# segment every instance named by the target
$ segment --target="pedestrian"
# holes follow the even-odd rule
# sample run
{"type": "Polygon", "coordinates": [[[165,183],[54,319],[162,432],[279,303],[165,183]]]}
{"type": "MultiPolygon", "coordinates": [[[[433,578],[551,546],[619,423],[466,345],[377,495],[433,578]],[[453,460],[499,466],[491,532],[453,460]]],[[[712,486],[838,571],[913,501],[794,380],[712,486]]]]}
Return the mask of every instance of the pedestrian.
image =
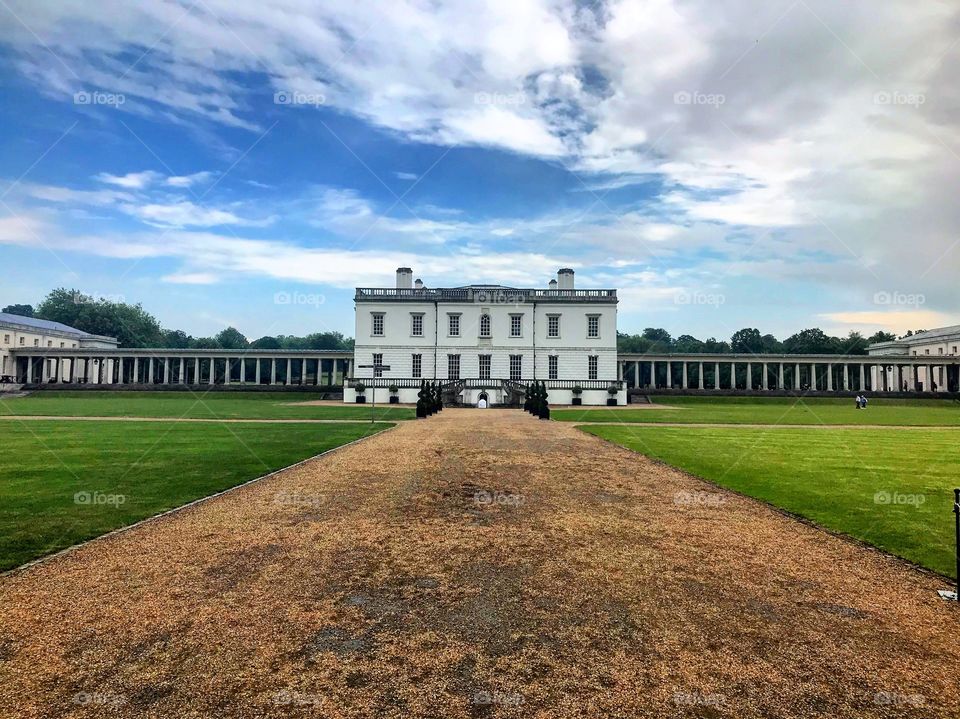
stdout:
{"type": "Polygon", "coordinates": [[[858,394],[855,398],[856,409],[860,411],[861,407],[862,397],[858,394]]]}

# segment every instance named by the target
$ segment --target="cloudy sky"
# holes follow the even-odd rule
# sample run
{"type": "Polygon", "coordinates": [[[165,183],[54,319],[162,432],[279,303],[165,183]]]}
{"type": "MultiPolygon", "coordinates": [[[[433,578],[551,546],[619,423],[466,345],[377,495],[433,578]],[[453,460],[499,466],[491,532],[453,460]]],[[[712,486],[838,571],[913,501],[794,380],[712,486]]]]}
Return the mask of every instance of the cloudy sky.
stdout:
{"type": "Polygon", "coordinates": [[[250,336],[335,329],[353,334],[352,287],[392,285],[395,267],[408,264],[431,287],[483,282],[542,287],[561,265],[576,268],[578,287],[619,287],[622,331],[662,325],[675,334],[725,337],[746,325],[783,336],[812,325],[834,332],[916,329],[960,322],[960,202],[960,7],[954,2],[636,0],[581,2],[538,0],[439,1],[305,0],[0,0],[0,304],[37,301],[55,285],[143,304],[165,324],[203,336],[232,323],[250,336]]]}

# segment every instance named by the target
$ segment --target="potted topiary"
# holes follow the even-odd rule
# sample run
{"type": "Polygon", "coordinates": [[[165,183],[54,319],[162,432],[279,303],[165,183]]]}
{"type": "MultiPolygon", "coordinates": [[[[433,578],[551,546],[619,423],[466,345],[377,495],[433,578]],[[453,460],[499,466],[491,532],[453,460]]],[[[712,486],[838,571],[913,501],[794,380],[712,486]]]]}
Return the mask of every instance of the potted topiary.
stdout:
{"type": "Polygon", "coordinates": [[[364,382],[356,382],[354,386],[355,391],[356,395],[356,403],[365,403],[366,400],[365,395],[365,390],[366,388],[364,382]]]}
{"type": "Polygon", "coordinates": [[[582,405],[582,400],[581,396],[583,391],[579,385],[575,385],[572,389],[572,403],[574,406],[578,406],[582,405]]]}
{"type": "Polygon", "coordinates": [[[393,384],[389,387],[390,396],[389,399],[389,404],[399,404],[399,395],[398,397],[399,389],[397,385],[393,384]]]}
{"type": "Polygon", "coordinates": [[[418,393],[418,399],[416,405],[416,418],[426,418],[429,414],[429,409],[427,399],[428,393],[426,381],[422,379],[420,389],[418,393]]]}
{"type": "Polygon", "coordinates": [[[617,406],[617,401],[618,387],[615,385],[610,385],[607,390],[609,396],[607,402],[607,406],[617,406]]]}
{"type": "Polygon", "coordinates": [[[550,418],[550,411],[548,401],[548,391],[545,382],[541,382],[539,411],[538,414],[539,418],[549,420],[550,418]]]}

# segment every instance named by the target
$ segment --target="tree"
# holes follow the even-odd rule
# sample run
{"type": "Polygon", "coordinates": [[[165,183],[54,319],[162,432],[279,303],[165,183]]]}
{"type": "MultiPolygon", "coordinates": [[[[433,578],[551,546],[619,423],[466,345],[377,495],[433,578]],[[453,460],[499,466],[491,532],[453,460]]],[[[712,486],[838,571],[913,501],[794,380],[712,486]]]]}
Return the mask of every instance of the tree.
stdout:
{"type": "Polygon", "coordinates": [[[264,336],[257,339],[250,343],[250,348],[255,349],[281,349],[282,345],[279,338],[271,336],[264,336]]]}
{"type": "Polygon", "coordinates": [[[804,329],[788,338],[783,343],[785,352],[791,354],[839,354],[840,340],[827,335],[819,328],[804,329]]]}
{"type": "Polygon", "coordinates": [[[34,317],[34,310],[31,304],[13,304],[7,306],[2,309],[1,312],[26,317],[34,317]]]}
{"type": "Polygon", "coordinates": [[[206,337],[204,338],[198,338],[192,342],[191,348],[196,349],[220,349],[222,348],[217,339],[212,337],[206,337]]]}
{"type": "Polygon", "coordinates": [[[868,338],[868,343],[872,344],[877,343],[896,341],[896,334],[882,331],[875,332],[875,334],[868,338]]]}
{"type": "Polygon", "coordinates": [[[732,335],[730,345],[733,352],[754,354],[763,352],[763,340],[758,329],[754,328],[743,328],[732,335]]]}
{"type": "Polygon", "coordinates": [[[704,343],[704,351],[707,353],[715,354],[730,353],[730,345],[724,341],[719,341],[715,338],[710,337],[704,343]]]}
{"type": "Polygon", "coordinates": [[[219,332],[215,337],[220,346],[225,349],[246,349],[249,345],[247,338],[234,327],[229,327],[219,332]]]}
{"type": "Polygon", "coordinates": [[[704,352],[704,343],[698,339],[688,334],[684,334],[677,338],[674,343],[674,347],[675,351],[685,353],[700,353],[704,352]]]}
{"type": "Polygon", "coordinates": [[[138,304],[134,305],[93,298],[77,290],[59,288],[50,292],[36,309],[35,317],[63,323],[89,333],[114,337],[118,339],[122,347],[156,347],[162,345],[162,331],[158,321],[138,304]]]}
{"type": "Polygon", "coordinates": [[[765,353],[772,353],[774,354],[783,352],[783,345],[773,334],[766,334],[762,336],[762,351],[765,353]]]}
{"type": "Polygon", "coordinates": [[[181,330],[163,330],[162,346],[168,348],[184,349],[193,347],[193,338],[181,330]]]}

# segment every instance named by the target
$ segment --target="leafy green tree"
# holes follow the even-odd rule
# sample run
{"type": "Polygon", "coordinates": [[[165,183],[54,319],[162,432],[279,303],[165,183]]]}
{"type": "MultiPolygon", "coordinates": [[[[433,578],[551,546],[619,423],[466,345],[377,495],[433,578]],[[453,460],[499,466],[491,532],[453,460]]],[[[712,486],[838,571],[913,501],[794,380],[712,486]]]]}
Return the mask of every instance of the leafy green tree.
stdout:
{"type": "Polygon", "coordinates": [[[704,342],[688,334],[684,334],[677,338],[674,343],[674,349],[676,352],[689,353],[700,353],[704,352],[704,342]]]}
{"type": "Polygon", "coordinates": [[[12,314],[25,317],[34,317],[34,310],[31,304],[12,304],[5,307],[1,310],[4,313],[12,314]]]}
{"type": "Polygon", "coordinates": [[[733,352],[738,353],[749,353],[753,354],[763,352],[763,339],[758,329],[754,328],[744,328],[734,333],[731,339],[730,345],[733,352]]]}
{"type": "Polygon", "coordinates": [[[36,317],[63,323],[94,334],[116,337],[123,347],[154,347],[161,346],[163,334],[158,321],[138,304],[134,305],[90,297],[77,290],[58,288],[49,293],[36,309],[36,317]]]}
{"type": "Polygon", "coordinates": [[[787,338],[783,343],[785,352],[791,354],[839,354],[840,340],[829,336],[818,328],[809,328],[801,331],[787,338]]]}
{"type": "Polygon", "coordinates": [[[869,344],[895,341],[897,339],[896,334],[882,331],[878,331],[867,340],[869,344]]]}
{"type": "Polygon", "coordinates": [[[162,334],[162,346],[168,348],[184,349],[193,347],[194,339],[181,330],[164,330],[162,334]]]}
{"type": "Polygon", "coordinates": [[[250,348],[255,349],[281,349],[282,345],[280,341],[277,337],[269,336],[264,336],[257,339],[250,343],[250,348]]]}
{"type": "Polygon", "coordinates": [[[730,346],[726,341],[718,341],[717,339],[710,337],[704,343],[704,350],[706,353],[717,354],[728,353],[731,351],[730,346]]]}
{"type": "Polygon", "coordinates": [[[216,339],[221,347],[225,349],[246,349],[249,345],[247,338],[234,327],[228,327],[217,334],[216,339]]]}
{"type": "Polygon", "coordinates": [[[196,338],[191,344],[191,348],[196,349],[220,349],[222,348],[217,339],[213,337],[196,338]]]}
{"type": "Polygon", "coordinates": [[[766,334],[762,336],[762,352],[775,354],[783,352],[783,345],[773,334],[766,334]]]}

